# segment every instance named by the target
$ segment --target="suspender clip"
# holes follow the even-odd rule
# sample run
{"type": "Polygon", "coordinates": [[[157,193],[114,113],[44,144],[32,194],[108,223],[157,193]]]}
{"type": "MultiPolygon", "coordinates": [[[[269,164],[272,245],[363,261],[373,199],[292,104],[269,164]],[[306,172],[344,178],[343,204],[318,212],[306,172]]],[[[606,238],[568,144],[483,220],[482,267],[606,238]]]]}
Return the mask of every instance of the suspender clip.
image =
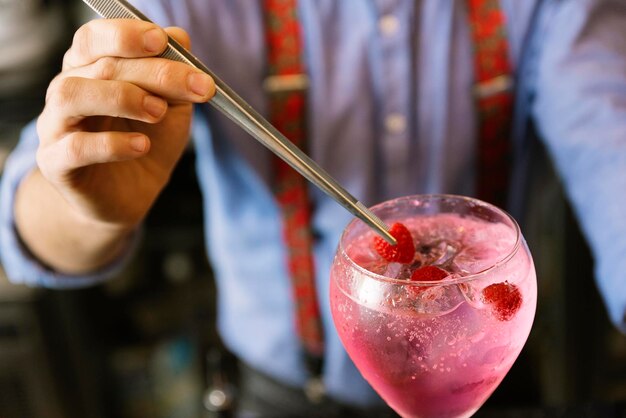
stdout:
{"type": "Polygon", "coordinates": [[[479,99],[486,99],[503,93],[507,93],[511,91],[514,84],[513,77],[507,74],[503,74],[482,82],[477,83],[474,87],[474,95],[479,99]]]}
{"type": "Polygon", "coordinates": [[[263,83],[263,87],[266,92],[270,94],[282,94],[297,91],[304,91],[308,89],[309,85],[309,77],[305,74],[292,74],[288,75],[271,75],[266,78],[263,83]]]}

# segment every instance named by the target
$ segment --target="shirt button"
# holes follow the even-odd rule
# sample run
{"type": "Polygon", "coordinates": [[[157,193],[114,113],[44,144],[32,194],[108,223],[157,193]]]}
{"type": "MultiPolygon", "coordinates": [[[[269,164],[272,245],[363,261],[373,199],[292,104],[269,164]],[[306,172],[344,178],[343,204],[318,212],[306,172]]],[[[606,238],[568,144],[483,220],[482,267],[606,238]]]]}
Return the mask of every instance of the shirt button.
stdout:
{"type": "Polygon", "coordinates": [[[379,20],[378,24],[380,32],[385,36],[391,36],[395,34],[398,30],[399,26],[399,20],[393,15],[389,14],[381,17],[379,20]]]}
{"type": "Polygon", "coordinates": [[[385,124],[387,131],[393,134],[399,134],[405,132],[407,124],[406,119],[402,114],[394,113],[387,116],[385,120],[385,124]]]}

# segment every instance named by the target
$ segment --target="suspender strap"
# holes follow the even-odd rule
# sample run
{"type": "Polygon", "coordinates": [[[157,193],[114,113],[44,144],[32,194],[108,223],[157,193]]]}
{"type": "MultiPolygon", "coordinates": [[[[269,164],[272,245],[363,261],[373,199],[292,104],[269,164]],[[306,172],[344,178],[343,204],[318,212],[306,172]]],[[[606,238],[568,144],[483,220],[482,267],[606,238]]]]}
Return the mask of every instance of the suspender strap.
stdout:
{"type": "Polygon", "coordinates": [[[511,126],[513,111],[513,97],[512,88],[513,84],[506,32],[506,24],[499,0],[467,0],[469,17],[474,48],[475,96],[478,118],[478,145],[476,193],[479,198],[503,207],[506,203],[509,182],[511,161],[511,126]]]}
{"type": "MultiPolygon", "coordinates": [[[[315,274],[312,253],[312,238],[310,225],[311,209],[306,180],[278,157],[273,157],[275,195],[283,216],[283,232],[287,253],[287,265],[291,279],[296,315],[296,327],[310,372],[314,375],[320,374],[324,344],[320,313],[315,284],[315,274]]],[[[300,148],[305,148],[306,132],[306,95],[307,79],[301,57],[303,49],[297,12],[297,0],[263,0],[266,16],[266,36],[268,67],[268,77],[264,85],[269,95],[269,121],[290,140],[300,148]]]]}

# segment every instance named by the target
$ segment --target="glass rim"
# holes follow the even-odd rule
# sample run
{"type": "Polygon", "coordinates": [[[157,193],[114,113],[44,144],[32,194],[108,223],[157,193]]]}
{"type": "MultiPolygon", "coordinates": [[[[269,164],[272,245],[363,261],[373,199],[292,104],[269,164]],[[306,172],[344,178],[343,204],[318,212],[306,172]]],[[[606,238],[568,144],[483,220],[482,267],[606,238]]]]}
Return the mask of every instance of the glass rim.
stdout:
{"type": "Polygon", "coordinates": [[[360,222],[363,223],[360,219],[356,218],[349,222],[342,232],[339,242],[339,252],[349,263],[353,267],[368,277],[379,281],[403,286],[434,287],[458,284],[477,280],[503,265],[513,258],[517,253],[521,244],[522,233],[517,221],[507,211],[492,204],[476,198],[468,196],[452,194],[434,194],[419,194],[409,195],[387,200],[368,208],[373,211],[378,208],[392,202],[414,200],[418,199],[422,200],[427,199],[449,199],[470,202],[480,205],[500,214],[511,222],[515,235],[515,242],[510,251],[501,258],[488,267],[478,272],[462,276],[452,279],[444,279],[440,281],[412,281],[388,277],[380,274],[375,273],[359,265],[347,254],[344,244],[344,239],[347,233],[353,225],[360,222]]]}

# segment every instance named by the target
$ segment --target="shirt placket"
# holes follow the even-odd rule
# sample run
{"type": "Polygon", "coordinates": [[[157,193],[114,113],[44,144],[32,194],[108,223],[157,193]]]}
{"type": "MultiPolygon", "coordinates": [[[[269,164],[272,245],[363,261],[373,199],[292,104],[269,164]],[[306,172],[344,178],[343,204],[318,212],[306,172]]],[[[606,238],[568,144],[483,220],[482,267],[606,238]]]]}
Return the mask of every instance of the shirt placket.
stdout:
{"type": "Polygon", "coordinates": [[[405,0],[376,0],[377,20],[377,36],[380,47],[379,51],[380,55],[378,62],[380,69],[382,91],[380,97],[380,114],[382,163],[385,169],[384,187],[388,198],[406,193],[408,183],[411,143],[411,77],[411,21],[413,14],[413,2],[405,0]]]}

